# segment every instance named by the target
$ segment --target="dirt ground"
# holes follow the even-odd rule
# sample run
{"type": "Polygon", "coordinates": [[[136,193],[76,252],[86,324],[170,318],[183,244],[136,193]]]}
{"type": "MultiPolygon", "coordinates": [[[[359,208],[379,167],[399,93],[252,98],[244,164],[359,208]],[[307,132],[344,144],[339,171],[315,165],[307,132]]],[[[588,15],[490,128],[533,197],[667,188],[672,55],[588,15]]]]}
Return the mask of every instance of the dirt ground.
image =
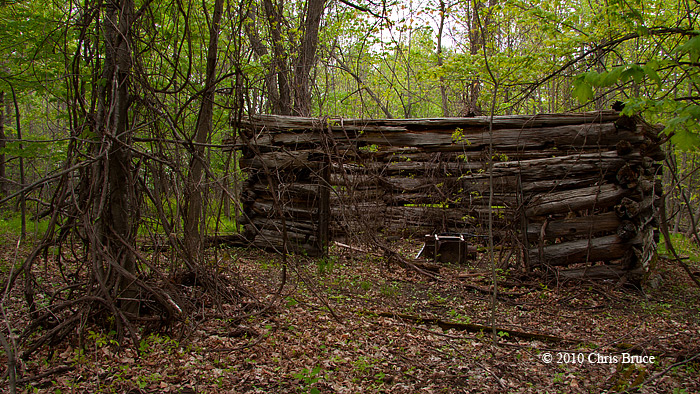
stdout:
{"type": "MultiPolygon", "coordinates": [[[[283,289],[277,294],[282,278],[282,260],[277,256],[256,250],[230,249],[218,256],[217,269],[250,293],[240,300],[250,306],[250,315],[240,316],[240,305],[218,304],[195,286],[188,290],[199,307],[185,322],[143,333],[139,346],[120,346],[113,333],[88,322],[85,336],[54,344],[21,365],[20,385],[22,392],[53,393],[373,393],[552,393],[585,392],[700,393],[700,292],[672,262],[659,260],[657,288],[634,289],[615,282],[586,281],[548,282],[499,269],[498,296],[495,303],[496,341],[492,330],[479,331],[477,325],[492,325],[491,275],[484,264],[440,266],[437,280],[403,268],[375,256],[335,247],[332,257],[323,259],[289,256],[283,289]]],[[[18,306],[6,306],[10,315],[21,313],[21,294],[8,299],[18,306]]],[[[402,247],[408,253],[415,253],[410,244],[402,247]]],[[[21,326],[9,316],[10,326],[21,326]]],[[[7,385],[6,374],[0,385],[7,385]]],[[[4,351],[0,362],[6,363],[4,351]]]]}

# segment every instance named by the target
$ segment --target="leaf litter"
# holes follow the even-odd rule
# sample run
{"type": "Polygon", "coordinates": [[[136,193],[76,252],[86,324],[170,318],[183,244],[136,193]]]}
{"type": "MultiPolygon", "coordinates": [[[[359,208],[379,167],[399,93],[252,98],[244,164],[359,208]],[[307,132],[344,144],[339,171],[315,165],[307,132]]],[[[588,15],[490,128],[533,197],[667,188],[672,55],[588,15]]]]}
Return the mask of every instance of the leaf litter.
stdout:
{"type": "MultiPolygon", "coordinates": [[[[250,299],[244,300],[253,312],[242,318],[240,305],[218,304],[194,287],[191,294],[200,308],[183,322],[142,331],[139,346],[120,345],[110,332],[92,322],[83,337],[76,335],[45,348],[37,356],[20,364],[19,386],[24,392],[51,393],[440,393],[503,393],[600,392],[685,393],[700,392],[700,359],[682,363],[700,353],[700,293],[671,262],[660,260],[658,270],[664,281],[658,289],[629,289],[615,283],[578,281],[545,283],[535,278],[503,277],[496,306],[497,343],[490,332],[474,332],[441,328],[430,321],[437,320],[466,324],[491,325],[491,296],[474,288],[491,288],[488,272],[477,276],[469,266],[447,264],[440,267],[439,281],[387,264],[376,256],[338,252],[322,262],[302,256],[287,257],[287,280],[279,296],[275,293],[281,282],[282,258],[259,250],[236,249],[219,261],[219,271],[235,277],[250,291],[250,299]],[[654,363],[589,362],[599,356],[620,357],[624,354],[655,357],[654,363]],[[507,335],[509,330],[555,336],[563,341],[556,343],[507,335]],[[38,379],[33,379],[57,368],[65,369],[38,379]],[[554,358],[547,364],[545,353],[554,358]]],[[[22,327],[27,317],[20,290],[15,288],[4,304],[11,327],[22,327]]],[[[8,358],[2,351],[0,360],[5,366],[8,358]]]]}

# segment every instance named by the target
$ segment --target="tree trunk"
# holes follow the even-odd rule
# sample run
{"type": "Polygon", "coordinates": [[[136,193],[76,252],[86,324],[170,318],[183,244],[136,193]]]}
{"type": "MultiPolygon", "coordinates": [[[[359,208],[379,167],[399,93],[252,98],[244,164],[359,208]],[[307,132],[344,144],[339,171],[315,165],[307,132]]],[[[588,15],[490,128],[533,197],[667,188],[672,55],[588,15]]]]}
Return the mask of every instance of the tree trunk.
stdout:
{"type": "Polygon", "coordinates": [[[211,138],[216,79],[216,69],[220,23],[223,12],[223,0],[215,0],[214,11],[211,24],[207,57],[206,76],[205,86],[197,122],[197,128],[193,139],[194,143],[190,165],[190,169],[185,188],[185,203],[186,211],[184,221],[184,233],[185,245],[189,257],[193,263],[199,260],[203,243],[202,233],[204,229],[202,223],[203,199],[202,195],[204,178],[204,146],[211,138]]]}
{"type": "MultiPolygon", "coordinates": [[[[247,15],[251,22],[244,25],[245,30],[250,42],[252,50],[259,59],[263,59],[267,57],[269,53],[267,47],[262,43],[255,25],[257,21],[255,18],[255,11],[251,10],[247,15]]],[[[275,68],[266,63],[267,72],[265,76],[265,88],[267,92],[268,100],[267,102],[269,106],[268,111],[275,113],[275,106],[279,105],[280,100],[279,95],[279,91],[277,87],[277,75],[273,69],[275,68]]],[[[257,110],[254,105],[254,110],[257,110]]]]}
{"type": "Polygon", "coordinates": [[[319,27],[321,19],[325,6],[325,0],[308,0],[303,40],[299,55],[296,64],[294,75],[294,99],[295,97],[294,110],[295,114],[299,116],[310,116],[311,106],[310,71],[315,61],[318,42],[319,27]]]}
{"type": "MultiPolygon", "coordinates": [[[[469,34],[470,50],[470,55],[477,56],[484,44],[485,39],[484,35],[479,27],[477,14],[485,5],[479,1],[475,1],[472,5],[470,20],[469,34]]],[[[480,78],[476,74],[469,83],[465,95],[463,115],[468,116],[475,116],[482,115],[481,107],[478,103],[481,87],[480,78]]],[[[484,23],[484,30],[488,29],[488,19],[484,23]]]]}
{"type": "Polygon", "coordinates": [[[288,71],[286,52],[282,40],[281,27],[284,23],[282,12],[282,2],[276,5],[270,0],[263,0],[263,3],[268,21],[272,40],[273,53],[272,70],[277,75],[278,91],[276,94],[270,94],[270,100],[272,103],[273,113],[281,115],[291,115],[292,113],[290,88],[288,78],[289,69],[288,71]]]}
{"type": "Polygon", "coordinates": [[[440,21],[438,29],[437,42],[437,64],[440,69],[440,78],[439,76],[442,108],[443,117],[448,117],[449,113],[448,102],[444,76],[442,68],[443,64],[442,47],[442,41],[444,26],[446,15],[446,8],[444,0],[440,0],[439,4],[440,10],[440,21]]]}
{"type": "Polygon", "coordinates": [[[0,198],[4,197],[7,193],[6,170],[4,149],[6,145],[6,138],[4,129],[5,125],[5,101],[4,97],[5,93],[4,91],[0,91],[0,198]]]}
{"type": "MultiPolygon", "coordinates": [[[[122,0],[107,3],[105,20],[103,24],[105,44],[105,59],[102,77],[107,82],[100,98],[98,126],[102,134],[103,148],[109,151],[105,164],[93,167],[99,174],[106,166],[106,203],[103,208],[98,201],[95,205],[101,209],[95,213],[100,233],[98,238],[101,245],[93,245],[95,256],[102,256],[103,266],[97,270],[101,283],[106,284],[106,290],[116,286],[117,293],[115,297],[125,299],[120,305],[123,310],[133,313],[138,313],[138,303],[134,301],[138,291],[129,277],[110,268],[110,264],[117,264],[130,275],[136,272],[136,260],[133,252],[137,229],[135,225],[138,208],[135,190],[135,171],[130,150],[132,131],[129,125],[130,89],[130,75],[133,63],[132,57],[131,32],[134,16],[134,0],[122,0]]],[[[101,179],[97,178],[93,180],[93,186],[100,188],[101,179]]],[[[99,193],[94,198],[101,199],[99,193]]]]}

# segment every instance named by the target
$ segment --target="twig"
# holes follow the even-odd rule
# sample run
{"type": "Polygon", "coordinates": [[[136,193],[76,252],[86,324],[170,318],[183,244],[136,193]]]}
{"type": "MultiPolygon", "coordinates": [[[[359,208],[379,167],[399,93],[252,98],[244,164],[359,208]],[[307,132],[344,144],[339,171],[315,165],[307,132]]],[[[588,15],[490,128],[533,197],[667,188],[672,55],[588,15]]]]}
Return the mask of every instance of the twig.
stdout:
{"type": "Polygon", "coordinates": [[[435,318],[408,315],[404,314],[385,312],[377,312],[378,316],[402,319],[414,322],[418,324],[436,324],[444,330],[451,329],[473,332],[486,332],[496,330],[508,334],[508,336],[534,340],[559,343],[562,342],[570,342],[576,344],[581,343],[581,341],[565,339],[544,334],[531,333],[506,329],[497,329],[491,326],[477,324],[450,322],[435,318]]]}
{"type": "Polygon", "coordinates": [[[60,366],[46,371],[30,377],[23,378],[18,380],[17,383],[22,384],[28,383],[32,381],[39,380],[54,374],[67,372],[75,369],[75,366],[65,365],[64,366],[60,366]]]}

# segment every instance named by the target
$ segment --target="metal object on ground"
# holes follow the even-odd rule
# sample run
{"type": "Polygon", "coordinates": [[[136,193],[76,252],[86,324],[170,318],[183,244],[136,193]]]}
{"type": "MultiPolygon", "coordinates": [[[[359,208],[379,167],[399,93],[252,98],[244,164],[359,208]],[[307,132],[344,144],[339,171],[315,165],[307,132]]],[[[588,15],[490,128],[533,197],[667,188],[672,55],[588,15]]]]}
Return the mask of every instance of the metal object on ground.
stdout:
{"type": "Polygon", "coordinates": [[[463,233],[445,233],[441,234],[431,234],[425,235],[424,245],[416,258],[421,258],[432,259],[437,262],[450,263],[465,263],[476,258],[477,249],[476,245],[470,245],[467,239],[473,237],[478,237],[478,235],[463,233]]]}

